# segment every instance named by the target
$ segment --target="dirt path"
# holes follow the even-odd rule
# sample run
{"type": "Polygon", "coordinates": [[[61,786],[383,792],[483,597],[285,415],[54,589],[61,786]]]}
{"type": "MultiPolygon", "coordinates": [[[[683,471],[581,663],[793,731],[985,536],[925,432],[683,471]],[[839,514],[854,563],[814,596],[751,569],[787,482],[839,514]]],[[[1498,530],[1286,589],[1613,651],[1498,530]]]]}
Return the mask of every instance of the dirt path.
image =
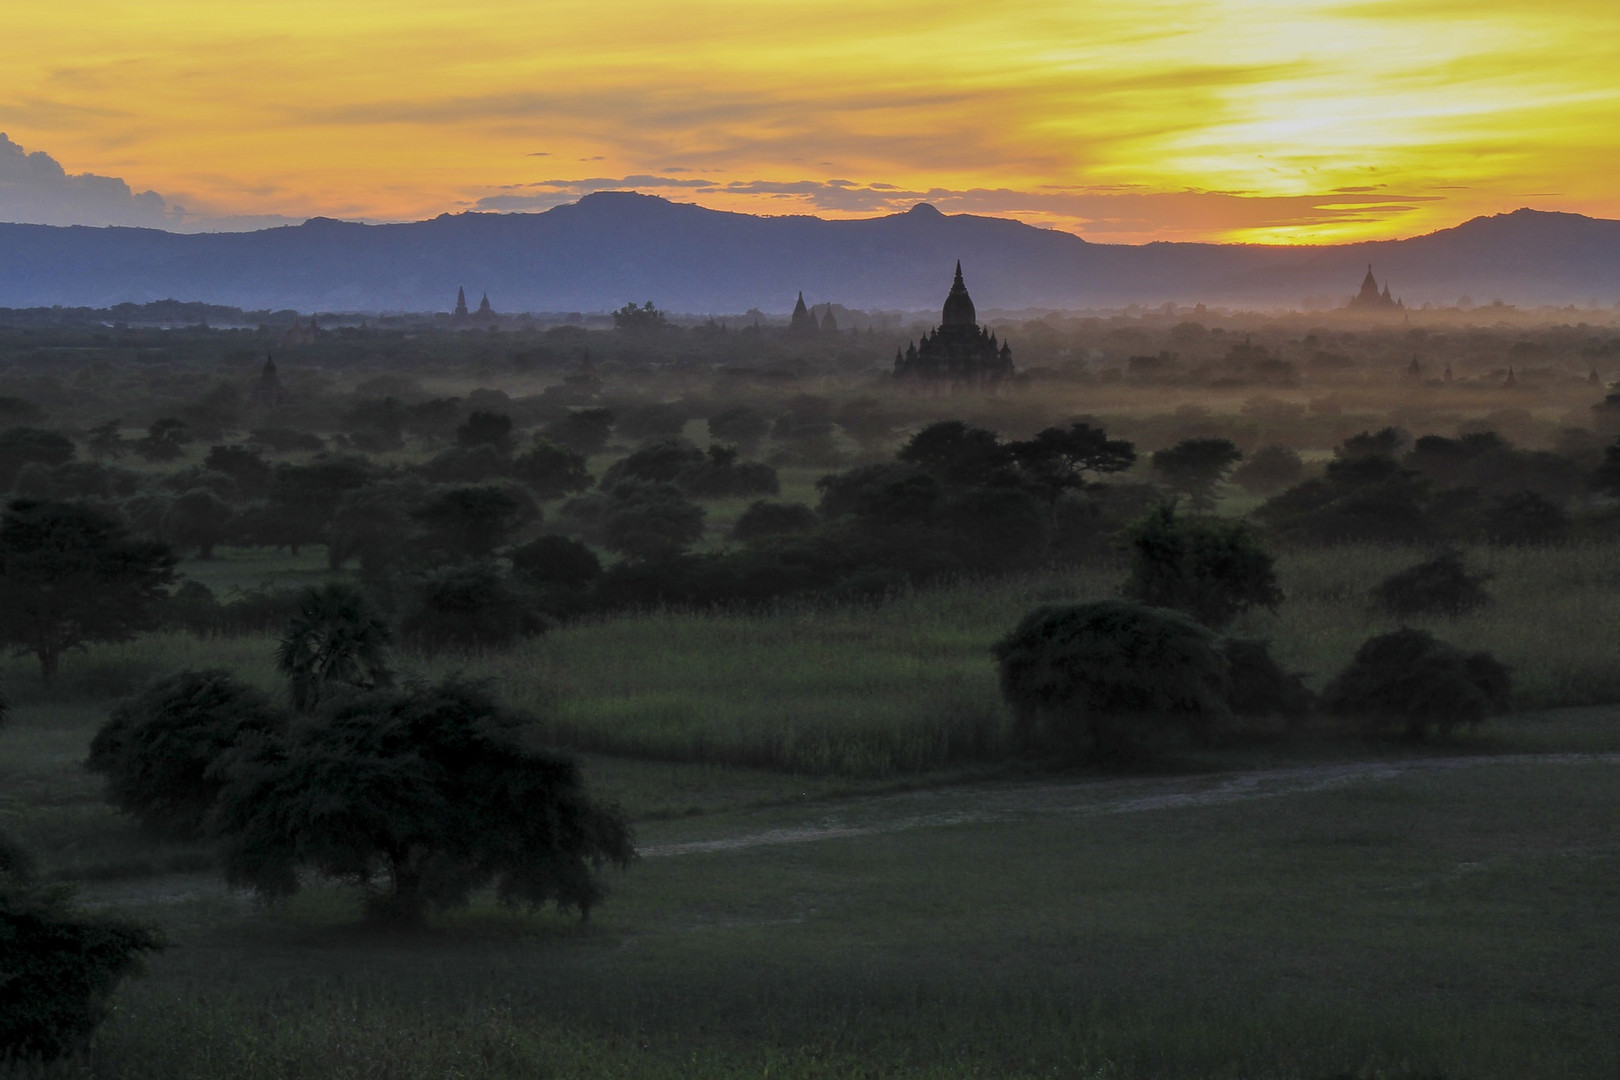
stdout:
{"type": "MultiPolygon", "coordinates": [[[[1479,756],[1348,763],[1261,770],[1196,777],[1085,780],[1052,784],[1010,784],[954,787],[880,796],[867,796],[800,809],[784,808],[762,812],[762,816],[803,818],[783,825],[691,840],[644,844],[640,854],[649,859],[735,851],[967,824],[1009,822],[1036,817],[1113,815],[1231,804],[1292,796],[1409,776],[1514,765],[1620,765],[1620,753],[1479,756]]],[[[202,873],[85,886],[80,895],[87,907],[110,907],[131,904],[170,904],[209,899],[224,899],[249,904],[248,894],[228,890],[215,874],[202,873]]],[[[695,819],[686,828],[705,829],[704,819],[695,819]]]]}
{"type": "Polygon", "coordinates": [[[952,825],[1008,822],[1032,817],[1113,815],[1228,804],[1290,796],[1419,774],[1449,772],[1490,766],[1596,764],[1620,765],[1620,753],[1475,756],[1384,762],[1358,762],[1264,770],[1190,778],[1166,778],[949,788],[885,796],[856,798],[819,811],[820,820],[709,839],[643,845],[641,855],[654,858],[804,843],[952,825]]]}

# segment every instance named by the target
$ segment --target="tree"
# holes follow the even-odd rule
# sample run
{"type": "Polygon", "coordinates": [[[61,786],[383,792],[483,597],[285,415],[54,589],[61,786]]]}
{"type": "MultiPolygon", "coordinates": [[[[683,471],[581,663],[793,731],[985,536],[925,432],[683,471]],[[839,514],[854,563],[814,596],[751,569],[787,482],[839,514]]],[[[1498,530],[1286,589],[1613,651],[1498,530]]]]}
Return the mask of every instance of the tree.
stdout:
{"type": "Polygon", "coordinates": [[[159,931],[118,917],[75,910],[70,889],[41,885],[35,880],[30,859],[4,835],[0,835],[0,1061],[53,1061],[81,1046],[109,1011],[109,998],[123,978],[141,972],[144,955],[166,947],[159,931]]]}
{"type": "Polygon", "coordinates": [[[745,454],[754,454],[770,427],[769,422],[759,411],[749,406],[739,405],[724,410],[709,417],[707,427],[710,437],[717,442],[736,446],[745,454]]]}
{"type": "Polygon", "coordinates": [[[1290,448],[1278,445],[1268,445],[1257,451],[1233,471],[1230,480],[1253,494],[1269,495],[1297,483],[1304,476],[1304,464],[1298,453],[1290,448]]]}
{"type": "Polygon", "coordinates": [[[702,536],[705,511],[672,484],[626,481],[613,488],[608,494],[601,521],[602,542],[609,550],[634,559],[651,559],[677,554],[702,536]]]}
{"type": "Polygon", "coordinates": [[[1137,455],[1131,441],[1110,439],[1104,430],[1083,422],[1074,422],[1068,429],[1053,427],[1042,430],[1032,440],[1010,443],[1008,448],[1015,460],[1046,493],[1049,499],[1055,499],[1063,490],[1085,486],[1088,478],[1125,471],[1135,463],[1137,455]]]}
{"type": "Polygon", "coordinates": [[[515,458],[512,464],[513,475],[532,489],[540,499],[550,499],[587,490],[593,482],[584,456],[542,437],[536,437],[530,448],[515,458]]]}
{"type": "Polygon", "coordinates": [[[427,530],[425,541],[430,550],[462,559],[488,558],[518,528],[541,517],[540,510],[522,490],[494,484],[448,488],[433,494],[410,515],[427,530]]]}
{"type": "Polygon", "coordinates": [[[1373,599],[1387,611],[1398,616],[1427,615],[1461,616],[1489,604],[1492,600],[1483,586],[1493,575],[1488,572],[1470,574],[1466,568],[1462,551],[1446,550],[1438,553],[1425,561],[1389,576],[1372,590],[1373,599]]]}
{"type": "Polygon", "coordinates": [[[663,311],[656,308],[650,299],[638,308],[632,301],[612,313],[615,330],[631,335],[647,337],[658,335],[670,327],[663,311]]]}
{"type": "Polygon", "coordinates": [[[237,753],[210,821],[223,844],[228,881],[274,900],[297,892],[300,871],[310,871],[367,889],[370,918],[412,925],[430,909],[464,907],[473,891],[492,885],[501,903],[537,907],[550,903],[587,914],[605,896],[598,872],[607,864],[625,867],[635,856],[631,830],[616,808],[598,806],[589,798],[573,760],[527,748],[522,738],[531,718],[503,709],[480,687],[452,680],[403,691],[380,691],[335,702],[318,721],[300,728],[290,740],[263,739],[237,753]]]}
{"type": "Polygon", "coordinates": [[[1171,490],[1188,498],[1195,513],[1211,513],[1215,508],[1219,487],[1230,471],[1242,458],[1242,453],[1230,440],[1219,438],[1194,438],[1183,440],[1172,447],[1155,452],[1151,459],[1152,467],[1160,473],[1171,490]]]}
{"type": "Polygon", "coordinates": [[[204,463],[204,468],[230,476],[240,492],[247,498],[261,498],[268,494],[274,475],[274,469],[257,448],[238,445],[216,445],[211,447],[204,463]]]}
{"type": "Polygon", "coordinates": [[[492,446],[504,456],[511,452],[511,435],[513,423],[511,417],[504,414],[482,411],[471,412],[467,420],[455,430],[457,447],[468,449],[482,445],[492,446]]]}
{"type": "Polygon", "coordinates": [[[615,416],[610,410],[603,408],[588,408],[571,411],[565,416],[542,427],[540,434],[547,439],[565,448],[587,457],[602,452],[614,428],[615,416]]]}
{"type": "Polygon", "coordinates": [[[294,707],[305,712],[314,708],[328,683],[365,689],[391,686],[393,677],[387,661],[392,632],[359,590],[343,582],[330,582],[321,587],[309,586],[299,593],[297,614],[290,620],[280,640],[276,656],[278,671],[288,678],[294,707]]]}
{"type": "Polygon", "coordinates": [[[510,551],[510,557],[514,572],[531,584],[575,588],[582,588],[601,575],[602,569],[600,561],[587,545],[566,537],[549,535],[540,537],[510,551]]]}
{"type": "Polygon", "coordinates": [[[751,504],[732,526],[731,539],[745,543],[787,535],[800,535],[811,532],[817,527],[819,520],[812,508],[800,503],[777,503],[760,500],[751,504]]]}
{"type": "Polygon", "coordinates": [[[1152,606],[1185,612],[1211,628],[1222,629],[1242,612],[1258,605],[1273,609],[1284,599],[1275,577],[1273,557],[1261,547],[1251,527],[1244,522],[1202,518],[1177,518],[1173,504],[1162,504],[1130,529],[1131,571],[1123,590],[1127,597],[1152,606]]]}
{"type": "Polygon", "coordinates": [[[105,777],[105,798],[157,836],[191,841],[201,837],[205,818],[221,787],[222,779],[212,767],[245,733],[280,734],[286,730],[288,716],[263,693],[238,681],[230,672],[220,669],[182,671],[158,682],[135,697],[119,704],[92,740],[86,768],[105,777]]]}
{"type": "Polygon", "coordinates": [[[522,637],[544,631],[544,622],[529,606],[526,597],[517,591],[492,563],[482,562],[431,569],[412,586],[412,597],[400,624],[403,637],[424,650],[502,648],[509,646],[522,637]]]}
{"type": "Polygon", "coordinates": [[[1331,714],[1359,720],[1370,733],[1399,725],[1408,741],[1422,741],[1432,726],[1445,739],[1459,723],[1475,726],[1487,716],[1508,708],[1511,695],[1510,671],[1487,652],[1466,653],[1422,630],[1405,628],[1369,639],[1360,647],[1349,665],[1324,688],[1321,706],[1331,714]]]}
{"type": "Polygon", "coordinates": [[[991,649],[999,662],[1001,691],[1012,708],[1021,737],[1030,745],[1073,755],[1087,752],[1104,761],[1124,756],[1147,730],[1156,725],[1179,726],[1202,738],[1229,714],[1226,665],[1213,632],[1179,613],[1113,600],[1083,604],[1042,606],[1029,614],[991,649]]]}
{"type": "Polygon", "coordinates": [[[121,641],[156,625],[155,612],[173,578],[175,556],[164,544],[132,540],[121,520],[84,505],[34,500],[13,500],[0,517],[0,587],[6,600],[0,606],[0,640],[37,657],[42,678],[48,682],[56,675],[63,652],[96,641],[121,641]]]}
{"type": "Polygon", "coordinates": [[[184,421],[176,418],[164,418],[156,421],[148,427],[147,435],[135,442],[134,446],[136,453],[149,462],[162,463],[173,461],[184,455],[184,448],[191,440],[184,421]]]}
{"type": "Polygon", "coordinates": [[[19,426],[0,432],[0,490],[11,490],[18,474],[26,464],[37,462],[52,468],[71,460],[77,452],[74,443],[68,438],[56,432],[19,426]]]}
{"type": "Polygon", "coordinates": [[[208,490],[200,488],[183,493],[171,503],[163,521],[162,531],[165,538],[178,548],[195,547],[198,551],[198,557],[203,560],[212,559],[214,547],[228,537],[235,513],[230,505],[208,490]]]}
{"type": "Polygon", "coordinates": [[[913,435],[896,455],[897,460],[914,465],[928,472],[943,484],[968,486],[990,482],[1011,460],[1009,449],[1001,444],[995,432],[970,426],[960,420],[946,420],[932,424],[913,435]]]}

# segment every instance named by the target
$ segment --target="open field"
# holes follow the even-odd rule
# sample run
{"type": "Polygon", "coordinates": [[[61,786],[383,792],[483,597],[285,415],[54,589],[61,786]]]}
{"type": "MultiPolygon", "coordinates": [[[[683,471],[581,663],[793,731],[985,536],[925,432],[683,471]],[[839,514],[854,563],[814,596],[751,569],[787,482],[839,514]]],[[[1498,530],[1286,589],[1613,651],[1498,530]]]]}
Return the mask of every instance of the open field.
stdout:
{"type": "Polygon", "coordinates": [[[647,857],[613,882],[617,893],[590,925],[477,908],[420,936],[392,937],[355,929],[349,899],[317,888],[281,910],[258,911],[198,875],[92,886],[86,895],[161,922],[176,941],[145,979],[128,984],[92,1051],[59,1075],[101,1077],[792,1076],[1394,1078],[1611,1077],[1620,1063],[1615,962],[1620,956],[1620,783],[1613,758],[1582,763],[1484,763],[1353,777],[1205,802],[1219,781],[1152,780],[996,785],[907,797],[844,799],[641,825],[647,857]],[[740,838],[796,828],[821,835],[798,843],[735,843],[740,838]],[[893,832],[896,815],[943,806],[960,812],[893,832]],[[988,806],[1001,811],[981,821],[959,811],[988,806]]]}

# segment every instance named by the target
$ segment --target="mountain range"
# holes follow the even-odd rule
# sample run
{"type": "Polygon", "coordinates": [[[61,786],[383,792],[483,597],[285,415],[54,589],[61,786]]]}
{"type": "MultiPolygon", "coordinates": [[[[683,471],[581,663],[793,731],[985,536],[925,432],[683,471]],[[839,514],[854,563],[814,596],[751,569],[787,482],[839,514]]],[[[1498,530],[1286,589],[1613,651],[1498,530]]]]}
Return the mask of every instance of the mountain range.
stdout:
{"type": "Polygon", "coordinates": [[[103,306],[171,298],[262,309],[313,311],[447,311],[462,285],[474,302],[487,292],[497,311],[602,311],[649,299],[667,311],[687,313],[786,312],[801,289],[808,303],[833,302],[860,309],[917,311],[938,307],[959,258],[980,310],[1081,309],[1176,303],[1291,308],[1332,306],[1355,292],[1369,266],[1408,306],[1453,304],[1466,295],[1477,303],[1613,305],[1620,300],[1620,221],[1523,209],[1409,239],[1323,246],[1192,244],[1107,245],[1005,219],[942,213],[927,203],[880,218],[835,221],[806,216],[772,217],[717,211],[632,192],[602,192],[541,213],[445,215],[421,222],[371,225],[322,218],[256,232],[181,235],[158,230],[0,224],[0,306],[103,306]]]}

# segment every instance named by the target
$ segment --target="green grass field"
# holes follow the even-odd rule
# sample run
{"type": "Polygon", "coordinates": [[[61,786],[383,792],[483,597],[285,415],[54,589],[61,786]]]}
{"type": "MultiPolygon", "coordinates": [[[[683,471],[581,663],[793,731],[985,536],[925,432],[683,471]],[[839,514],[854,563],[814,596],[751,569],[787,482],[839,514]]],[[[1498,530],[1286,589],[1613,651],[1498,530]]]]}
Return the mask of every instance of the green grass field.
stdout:
{"type": "MultiPolygon", "coordinates": [[[[1523,709],[1443,746],[1409,748],[1315,725],[1293,740],[1178,751],[1139,777],[1066,771],[1012,757],[988,646],[1035,603],[1112,595],[1117,568],[921,590],[880,606],[803,606],[755,615],[666,612],[582,622],[498,655],[399,659],[408,672],[490,677],[506,700],[536,712],[536,737],[581,749],[593,790],[627,808],[645,852],[586,928],[559,916],[504,913],[484,901],[414,937],[359,927],[357,897],[316,884],[287,906],[266,910],[222,889],[202,847],[152,842],[105,805],[79,762],[113,702],[177,667],[224,666],[273,691],[272,640],[157,634],[68,656],[56,686],[42,686],[28,657],[4,662],[14,721],[0,736],[0,826],[39,855],[46,875],[79,883],[83,899],[161,924],[175,944],[118,993],[115,1012],[87,1053],[52,1070],[57,1077],[584,1077],[765,1076],[1386,1078],[1613,1077],[1620,1074],[1620,707],[1616,658],[1620,553],[1611,546],[1473,553],[1496,576],[1488,612],[1425,624],[1450,641],[1490,649],[1514,667],[1523,709]]],[[[1319,686],[1366,636],[1394,625],[1366,607],[1367,588],[1424,553],[1394,548],[1284,554],[1278,563],[1288,602],[1241,623],[1319,686]]],[[[320,577],[321,552],[276,566],[228,551],[211,564],[188,563],[218,586],[320,577]]]]}

